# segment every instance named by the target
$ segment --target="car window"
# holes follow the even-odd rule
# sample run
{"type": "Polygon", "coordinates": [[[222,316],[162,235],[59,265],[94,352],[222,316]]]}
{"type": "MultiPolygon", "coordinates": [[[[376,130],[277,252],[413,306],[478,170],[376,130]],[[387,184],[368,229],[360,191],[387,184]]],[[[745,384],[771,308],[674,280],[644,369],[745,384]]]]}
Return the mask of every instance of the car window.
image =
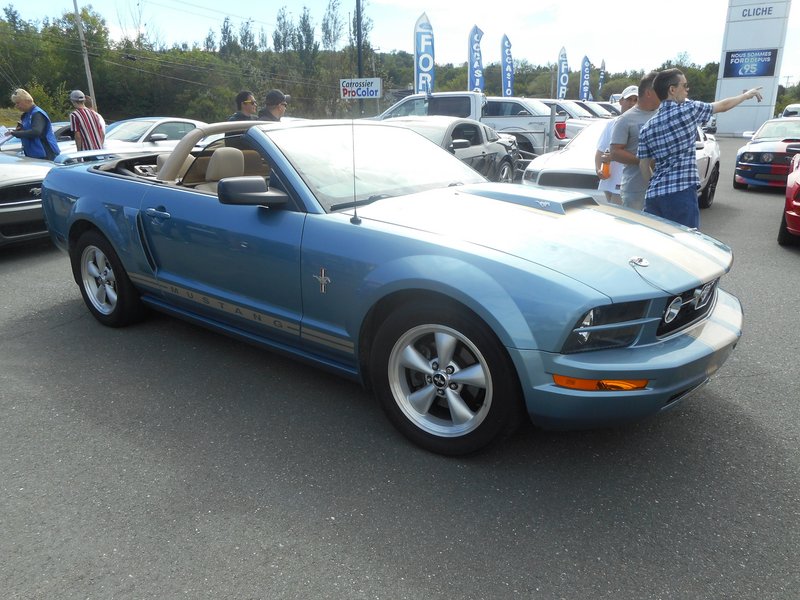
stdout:
{"type": "Polygon", "coordinates": [[[426,98],[417,98],[399,104],[395,109],[388,113],[387,112],[386,118],[394,118],[408,116],[424,116],[428,114],[428,110],[427,106],[428,102],[426,98]]]}
{"type": "Polygon", "coordinates": [[[169,122],[161,124],[154,129],[151,135],[154,134],[167,134],[167,140],[180,140],[190,131],[195,128],[194,124],[182,122],[169,122]]]}
{"type": "Polygon", "coordinates": [[[768,138],[779,139],[790,138],[800,138],[800,120],[795,122],[777,119],[779,120],[766,121],[758,131],[754,137],[755,139],[768,138]]]}
{"type": "Polygon", "coordinates": [[[153,124],[155,122],[147,119],[143,121],[137,121],[121,122],[107,132],[105,138],[107,140],[113,140],[129,142],[137,142],[153,124]]]}
{"type": "Polygon", "coordinates": [[[448,97],[439,97],[435,96],[429,99],[428,108],[428,115],[438,115],[453,116],[463,118],[470,117],[471,109],[471,98],[462,96],[448,97]]]}
{"type": "Polygon", "coordinates": [[[464,139],[470,142],[470,146],[480,145],[482,142],[480,131],[476,125],[464,123],[459,125],[454,128],[452,136],[453,139],[464,139]]]}
{"type": "Polygon", "coordinates": [[[516,101],[489,101],[485,108],[485,116],[494,117],[508,117],[524,115],[531,115],[530,111],[522,104],[516,101]]]}

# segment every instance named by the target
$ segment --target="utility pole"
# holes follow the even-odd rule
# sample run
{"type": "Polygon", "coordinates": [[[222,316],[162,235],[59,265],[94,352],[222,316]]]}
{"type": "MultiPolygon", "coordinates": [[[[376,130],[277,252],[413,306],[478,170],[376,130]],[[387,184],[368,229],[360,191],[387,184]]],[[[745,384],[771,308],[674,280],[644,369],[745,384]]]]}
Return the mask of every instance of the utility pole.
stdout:
{"type": "Polygon", "coordinates": [[[88,83],[89,93],[94,103],[94,110],[99,111],[98,104],[98,100],[95,94],[93,86],[93,82],[89,63],[87,46],[85,40],[81,19],[77,3],[77,0],[73,0],[77,28],[81,45],[85,69],[88,83]]]}
{"type": "MultiPolygon", "coordinates": [[[[363,78],[362,40],[362,25],[361,4],[361,0],[356,0],[356,20],[357,56],[358,79],[363,78]]],[[[363,98],[359,98],[359,110],[360,116],[364,116],[364,102],[363,98]]]]}

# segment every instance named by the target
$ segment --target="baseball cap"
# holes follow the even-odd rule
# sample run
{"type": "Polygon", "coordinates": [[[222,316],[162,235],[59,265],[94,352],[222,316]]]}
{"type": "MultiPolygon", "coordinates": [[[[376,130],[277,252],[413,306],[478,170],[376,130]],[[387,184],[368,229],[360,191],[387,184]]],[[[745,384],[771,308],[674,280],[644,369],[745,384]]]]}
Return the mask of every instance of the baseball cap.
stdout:
{"type": "Polygon", "coordinates": [[[284,102],[289,103],[292,96],[284,94],[281,90],[277,89],[272,89],[266,94],[265,103],[266,106],[276,106],[284,102]]]}
{"type": "Polygon", "coordinates": [[[621,97],[622,99],[626,99],[632,96],[638,96],[638,86],[634,85],[630,85],[623,90],[621,97]]]}
{"type": "Polygon", "coordinates": [[[85,101],[85,96],[83,92],[79,90],[74,90],[70,93],[69,97],[70,101],[75,102],[81,102],[85,101]]]}

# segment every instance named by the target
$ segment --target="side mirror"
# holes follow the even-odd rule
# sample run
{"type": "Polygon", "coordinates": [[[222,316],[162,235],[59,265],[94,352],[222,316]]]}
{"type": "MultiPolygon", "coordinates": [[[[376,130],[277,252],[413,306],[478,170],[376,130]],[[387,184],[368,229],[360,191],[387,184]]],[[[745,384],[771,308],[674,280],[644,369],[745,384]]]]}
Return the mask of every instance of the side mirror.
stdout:
{"type": "Polygon", "coordinates": [[[149,136],[148,137],[146,141],[151,142],[153,142],[166,141],[168,138],[167,134],[161,133],[154,133],[149,136]]]}
{"type": "Polygon", "coordinates": [[[453,152],[458,149],[464,149],[470,147],[470,142],[465,139],[454,139],[451,144],[448,145],[448,151],[453,152]]]}
{"type": "Polygon", "coordinates": [[[264,177],[256,176],[225,178],[219,181],[217,190],[220,203],[228,205],[280,207],[288,204],[288,194],[280,190],[270,190],[264,177]]]}

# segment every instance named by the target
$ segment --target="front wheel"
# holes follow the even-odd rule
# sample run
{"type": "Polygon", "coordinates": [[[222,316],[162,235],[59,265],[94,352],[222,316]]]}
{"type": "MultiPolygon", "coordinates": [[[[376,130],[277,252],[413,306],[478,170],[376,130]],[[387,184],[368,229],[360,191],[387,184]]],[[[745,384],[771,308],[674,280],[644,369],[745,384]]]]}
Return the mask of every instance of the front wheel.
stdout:
{"type": "Polygon", "coordinates": [[[718,182],[719,176],[719,166],[715,165],[706,186],[702,191],[699,197],[698,202],[699,208],[704,209],[711,207],[713,203],[718,182]]]}
{"type": "Polygon", "coordinates": [[[488,328],[474,317],[459,309],[431,308],[411,305],[397,310],[378,329],[370,359],[370,375],[377,397],[392,423],[410,440],[433,452],[449,455],[461,455],[476,451],[510,434],[518,425],[523,412],[516,373],[502,346],[488,328]]]}
{"type": "Polygon", "coordinates": [[[501,183],[513,183],[514,179],[514,170],[510,161],[504,159],[499,167],[497,181],[501,183]]]}
{"type": "Polygon", "coordinates": [[[111,245],[106,238],[96,231],[92,230],[82,233],[70,255],[73,271],[78,282],[85,303],[94,317],[102,324],[113,327],[120,327],[135,321],[141,316],[143,309],[139,296],[111,245]]]}

